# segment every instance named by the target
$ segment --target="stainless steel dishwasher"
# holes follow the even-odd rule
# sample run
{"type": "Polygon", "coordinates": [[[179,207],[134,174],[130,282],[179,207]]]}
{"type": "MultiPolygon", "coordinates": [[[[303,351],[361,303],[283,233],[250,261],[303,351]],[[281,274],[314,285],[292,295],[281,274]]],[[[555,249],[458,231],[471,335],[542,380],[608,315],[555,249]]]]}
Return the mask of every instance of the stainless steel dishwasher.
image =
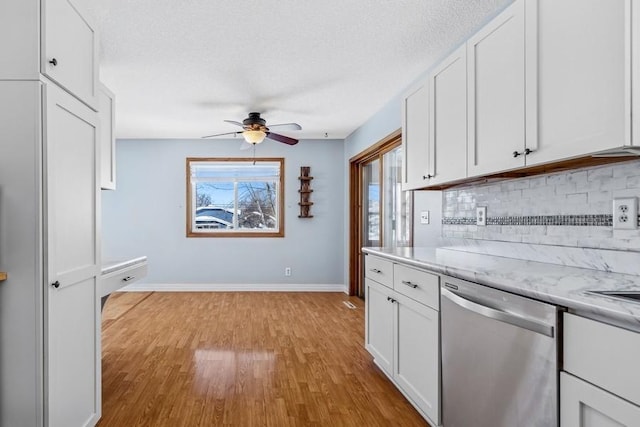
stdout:
{"type": "Polygon", "coordinates": [[[559,311],[558,307],[481,285],[445,276],[441,283],[441,311],[443,427],[558,427],[558,364],[559,344],[558,333],[559,311]]]}

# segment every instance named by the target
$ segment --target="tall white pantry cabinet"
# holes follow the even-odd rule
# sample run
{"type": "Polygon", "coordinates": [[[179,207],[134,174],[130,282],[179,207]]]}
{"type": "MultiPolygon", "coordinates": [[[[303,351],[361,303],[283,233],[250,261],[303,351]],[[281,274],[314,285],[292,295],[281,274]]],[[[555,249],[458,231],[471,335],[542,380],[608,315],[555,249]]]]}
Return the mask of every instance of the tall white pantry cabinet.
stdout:
{"type": "Polygon", "coordinates": [[[83,0],[1,0],[0,5],[0,270],[8,272],[8,279],[0,284],[0,426],[26,426],[71,427],[96,425],[101,411],[100,305],[98,287],[100,271],[99,232],[99,134],[97,108],[98,85],[96,59],[96,34],[83,0]]]}

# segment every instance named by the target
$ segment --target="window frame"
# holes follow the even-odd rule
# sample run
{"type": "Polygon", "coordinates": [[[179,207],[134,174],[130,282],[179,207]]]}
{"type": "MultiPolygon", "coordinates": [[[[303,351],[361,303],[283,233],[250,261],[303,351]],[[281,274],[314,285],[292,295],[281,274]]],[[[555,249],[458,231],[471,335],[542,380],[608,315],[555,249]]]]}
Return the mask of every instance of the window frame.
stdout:
{"type": "Polygon", "coordinates": [[[248,158],[244,157],[240,158],[230,158],[226,157],[222,158],[202,157],[186,157],[186,237],[206,238],[209,237],[213,238],[240,237],[252,238],[257,237],[280,238],[285,236],[285,204],[284,200],[285,194],[285,158],[248,158]],[[277,215],[277,220],[278,228],[274,231],[240,231],[236,229],[232,231],[211,229],[210,231],[194,231],[192,227],[194,223],[193,217],[195,205],[194,200],[194,186],[191,179],[191,167],[193,163],[222,163],[225,162],[247,163],[262,162],[279,163],[280,174],[277,183],[278,188],[276,194],[278,199],[276,205],[278,210],[277,215]]]}

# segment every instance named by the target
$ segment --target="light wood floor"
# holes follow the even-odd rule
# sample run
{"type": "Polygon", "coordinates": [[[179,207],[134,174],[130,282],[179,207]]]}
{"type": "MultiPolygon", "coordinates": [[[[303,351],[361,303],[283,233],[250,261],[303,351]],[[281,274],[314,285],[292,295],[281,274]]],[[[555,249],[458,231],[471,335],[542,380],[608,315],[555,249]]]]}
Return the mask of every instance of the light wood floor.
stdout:
{"type": "Polygon", "coordinates": [[[364,347],[364,307],[361,300],[338,293],[116,293],[108,300],[103,313],[103,412],[99,427],[164,426],[351,426],[428,426],[425,422],[375,365],[364,347]],[[358,307],[353,311],[342,304],[347,299],[358,307]]]}

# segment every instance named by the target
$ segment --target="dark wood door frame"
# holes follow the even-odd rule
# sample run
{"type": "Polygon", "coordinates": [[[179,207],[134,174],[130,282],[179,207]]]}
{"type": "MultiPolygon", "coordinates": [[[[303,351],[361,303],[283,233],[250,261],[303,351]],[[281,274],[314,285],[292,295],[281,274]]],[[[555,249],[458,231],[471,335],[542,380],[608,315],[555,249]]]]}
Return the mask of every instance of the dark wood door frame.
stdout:
{"type": "MultiPolygon", "coordinates": [[[[362,170],[363,166],[374,159],[379,158],[385,153],[401,145],[402,139],[401,129],[400,128],[360,153],[352,157],[349,162],[349,295],[358,295],[359,283],[363,275],[363,266],[361,260],[361,254],[363,226],[362,197],[363,193],[362,182],[362,170]]],[[[380,173],[382,177],[383,166],[381,161],[380,173]]],[[[381,205],[380,212],[381,219],[383,214],[383,208],[381,205]]]]}

